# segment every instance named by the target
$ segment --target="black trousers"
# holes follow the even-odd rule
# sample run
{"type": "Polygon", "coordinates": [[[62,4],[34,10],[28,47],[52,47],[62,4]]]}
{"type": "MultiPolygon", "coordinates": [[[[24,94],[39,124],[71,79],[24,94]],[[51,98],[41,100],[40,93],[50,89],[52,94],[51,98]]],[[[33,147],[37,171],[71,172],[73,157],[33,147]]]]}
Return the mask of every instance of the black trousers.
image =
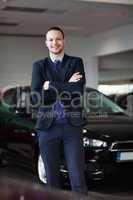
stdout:
{"type": "Polygon", "coordinates": [[[83,193],[87,193],[87,189],[85,181],[84,172],[84,156],[82,140],[82,127],[74,127],[67,123],[65,124],[56,124],[56,123],[50,127],[47,131],[38,131],[39,141],[40,152],[43,160],[46,172],[47,181],[48,185],[49,186],[53,188],[60,188],[60,157],[60,146],[61,142],[63,142],[64,150],[65,157],[69,174],[69,175],[72,191],[77,192],[83,193]]]}

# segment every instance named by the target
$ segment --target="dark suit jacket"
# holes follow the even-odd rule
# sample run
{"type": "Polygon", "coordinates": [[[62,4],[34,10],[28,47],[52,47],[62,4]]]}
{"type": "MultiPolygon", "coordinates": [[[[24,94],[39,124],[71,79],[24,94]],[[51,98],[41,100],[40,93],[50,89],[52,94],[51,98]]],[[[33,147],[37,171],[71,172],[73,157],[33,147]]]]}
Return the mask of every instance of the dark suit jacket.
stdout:
{"type": "Polygon", "coordinates": [[[42,130],[48,129],[51,125],[54,119],[53,110],[52,108],[58,97],[64,105],[66,113],[68,120],[72,125],[77,126],[81,125],[85,123],[85,120],[83,114],[83,110],[81,101],[81,97],[83,94],[84,87],[85,83],[85,76],[83,63],[81,58],[69,56],[65,54],[59,71],[57,75],[53,69],[52,62],[50,58],[51,57],[46,57],[45,59],[38,61],[33,64],[32,77],[31,89],[32,95],[32,101],[34,105],[34,107],[38,108],[38,112],[37,119],[36,128],[42,130]],[[77,82],[68,82],[72,75],[77,72],[80,72],[83,76],[81,80],[77,82]],[[45,81],[50,81],[50,88],[47,90],[43,90],[42,88],[45,81]]]}

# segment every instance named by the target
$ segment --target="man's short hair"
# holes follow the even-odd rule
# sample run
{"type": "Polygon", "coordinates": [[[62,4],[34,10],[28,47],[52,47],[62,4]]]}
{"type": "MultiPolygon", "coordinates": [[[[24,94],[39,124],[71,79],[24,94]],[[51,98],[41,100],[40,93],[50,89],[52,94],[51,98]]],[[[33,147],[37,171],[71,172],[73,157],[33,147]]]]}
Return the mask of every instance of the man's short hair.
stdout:
{"type": "Polygon", "coordinates": [[[65,35],[64,32],[60,27],[54,26],[52,27],[50,27],[46,33],[45,36],[46,36],[49,31],[53,30],[61,32],[61,33],[64,39],[65,35]]]}

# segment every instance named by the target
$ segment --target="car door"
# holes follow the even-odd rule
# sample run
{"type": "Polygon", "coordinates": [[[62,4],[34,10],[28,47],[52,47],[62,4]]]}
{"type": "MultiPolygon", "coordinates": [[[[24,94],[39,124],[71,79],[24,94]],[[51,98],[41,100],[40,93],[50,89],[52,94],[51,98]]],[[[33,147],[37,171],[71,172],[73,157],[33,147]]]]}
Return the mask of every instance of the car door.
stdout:
{"type": "Polygon", "coordinates": [[[36,135],[34,131],[34,124],[28,119],[14,115],[14,117],[13,117],[8,125],[10,131],[8,141],[8,148],[10,152],[11,156],[15,160],[19,160],[19,165],[26,165],[29,163],[31,163],[34,157],[34,153],[36,141],[36,135]]]}
{"type": "Polygon", "coordinates": [[[29,87],[24,87],[16,86],[18,87],[9,88],[3,92],[3,94],[1,104],[2,105],[4,109],[1,113],[1,122],[0,129],[1,135],[4,139],[5,148],[6,152],[4,158],[13,162],[13,160],[16,164],[20,164],[24,165],[29,162],[31,162],[32,159],[34,155],[34,145],[36,142],[36,138],[35,140],[36,135],[34,132],[34,123],[33,123],[29,112],[28,114],[26,108],[27,97],[29,89],[29,87]]]}

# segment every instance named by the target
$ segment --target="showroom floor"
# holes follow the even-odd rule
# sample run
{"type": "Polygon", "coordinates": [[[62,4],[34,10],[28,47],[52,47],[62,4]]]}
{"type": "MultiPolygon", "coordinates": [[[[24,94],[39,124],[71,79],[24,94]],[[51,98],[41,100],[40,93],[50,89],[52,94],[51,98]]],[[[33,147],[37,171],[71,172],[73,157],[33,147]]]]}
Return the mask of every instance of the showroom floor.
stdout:
{"type": "MultiPolygon", "coordinates": [[[[132,200],[133,198],[133,175],[123,175],[117,174],[116,176],[106,179],[108,180],[92,183],[91,183],[89,188],[88,191],[88,200],[132,200]]],[[[30,172],[24,172],[24,170],[16,168],[10,167],[1,167],[0,170],[0,185],[2,182],[2,186],[6,183],[6,188],[7,190],[7,186],[13,179],[13,183],[15,180],[15,185],[17,182],[17,187],[21,182],[21,187],[23,184],[23,188],[25,185],[32,186],[34,185],[34,190],[41,189],[42,191],[43,187],[43,186],[39,184],[34,175],[30,172]]],[[[26,198],[18,198],[21,200],[29,200],[26,198]]],[[[64,198],[62,199],[67,200],[72,199],[70,198],[64,198]]],[[[49,200],[56,200],[54,199],[50,198],[49,200]]],[[[38,199],[36,200],[42,200],[40,199],[42,198],[38,199]]],[[[83,198],[79,198],[82,200],[83,200],[83,198]]],[[[3,200],[3,199],[0,198],[0,200],[3,200]]],[[[9,199],[4,199],[4,200],[8,200],[9,199]]],[[[17,200],[17,197],[16,199],[13,200],[17,200]]],[[[72,200],[74,200],[73,197],[72,200]]],[[[1,189],[0,191],[1,193],[1,189]]]]}

